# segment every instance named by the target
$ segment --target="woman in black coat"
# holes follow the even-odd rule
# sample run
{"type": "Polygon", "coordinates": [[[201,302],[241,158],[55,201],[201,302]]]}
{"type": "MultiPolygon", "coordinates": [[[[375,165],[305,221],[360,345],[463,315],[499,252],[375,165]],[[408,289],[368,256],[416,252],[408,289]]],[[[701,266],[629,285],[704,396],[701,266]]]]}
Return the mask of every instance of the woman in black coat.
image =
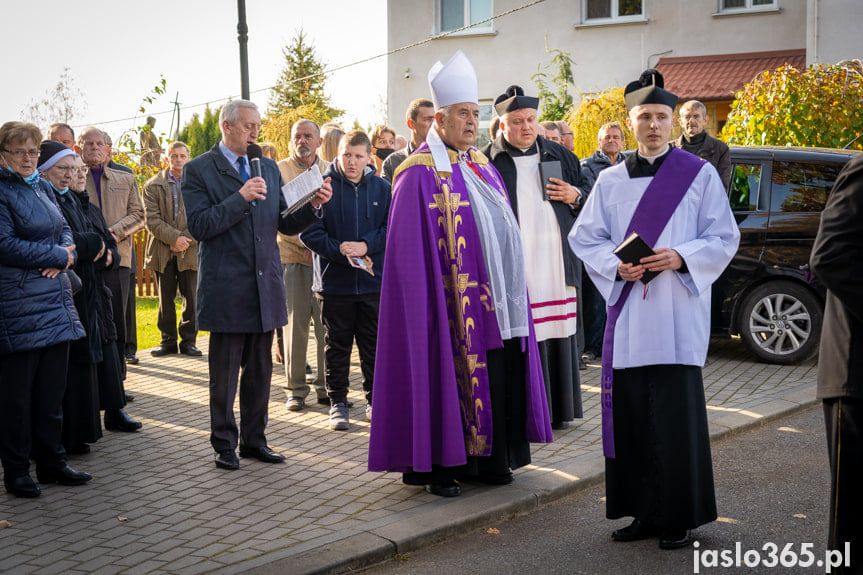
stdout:
{"type": "Polygon", "coordinates": [[[30,459],[35,459],[38,482],[77,485],[90,481],[91,475],[68,468],[61,442],[62,400],[66,382],[69,342],[86,335],[73,304],[70,279],[65,272],[75,261],[76,253],[70,229],[53,199],[49,184],[40,179],[36,167],[41,132],[35,125],[8,121],[0,127],[0,453],[6,490],[17,497],[37,497],[41,491],[29,475],[30,459]]]}
{"type": "MultiPolygon", "coordinates": [[[[73,268],[81,280],[82,287],[74,296],[75,307],[88,336],[71,343],[66,390],[63,399],[63,419],[62,442],[68,454],[88,453],[90,449],[88,444],[96,441],[102,436],[100,416],[98,365],[104,360],[103,347],[108,339],[109,331],[105,325],[105,312],[110,304],[99,271],[118,263],[116,243],[108,231],[103,218],[97,209],[91,215],[88,197],[70,189],[75,170],[82,170],[83,166],[77,166],[75,153],[60,143],[47,140],[41,143],[38,170],[51,186],[56,200],[71,230],[79,257],[73,268]]],[[[114,387],[121,385],[119,372],[114,387]]]]}

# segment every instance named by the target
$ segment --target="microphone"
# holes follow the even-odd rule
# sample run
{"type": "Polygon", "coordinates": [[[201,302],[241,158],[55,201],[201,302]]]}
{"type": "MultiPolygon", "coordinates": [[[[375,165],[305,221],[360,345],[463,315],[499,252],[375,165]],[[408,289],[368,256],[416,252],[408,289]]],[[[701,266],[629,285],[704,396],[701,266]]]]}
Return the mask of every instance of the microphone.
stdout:
{"type": "Polygon", "coordinates": [[[250,144],[247,148],[247,155],[250,167],[250,177],[261,177],[261,163],[262,151],[261,147],[256,144],[250,144]]]}

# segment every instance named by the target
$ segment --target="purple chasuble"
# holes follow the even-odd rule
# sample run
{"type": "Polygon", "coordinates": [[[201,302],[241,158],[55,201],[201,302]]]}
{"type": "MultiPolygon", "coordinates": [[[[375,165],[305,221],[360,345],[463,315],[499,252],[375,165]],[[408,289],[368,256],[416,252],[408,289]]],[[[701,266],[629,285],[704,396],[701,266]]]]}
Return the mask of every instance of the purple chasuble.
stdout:
{"type": "MultiPolygon", "coordinates": [[[[427,145],[423,144],[407,161],[413,164],[396,175],[389,221],[379,317],[372,419],[369,449],[369,471],[431,471],[432,465],[455,466],[466,464],[467,456],[488,456],[491,451],[492,424],[486,352],[503,346],[492,302],[481,244],[469,197],[460,168],[454,163],[452,173],[436,173],[427,145]]],[[[552,436],[537,345],[533,331],[523,344],[526,351],[527,438],[534,442],[551,442],[552,436]]],[[[475,164],[483,178],[503,195],[504,188],[499,176],[489,163],[475,164]]],[[[474,149],[470,150],[473,157],[484,158],[474,149]]]]}
{"type": "MultiPolygon", "coordinates": [[[[704,164],[704,160],[673,147],[643,194],[636,208],[625,235],[626,238],[635,230],[647,244],[654,247],[665,227],[704,164]]],[[[626,302],[635,282],[626,282],[615,304],[609,307],[603,341],[601,388],[602,436],[604,457],[615,459],[612,392],[613,384],[613,352],[615,324],[626,302]]]]}

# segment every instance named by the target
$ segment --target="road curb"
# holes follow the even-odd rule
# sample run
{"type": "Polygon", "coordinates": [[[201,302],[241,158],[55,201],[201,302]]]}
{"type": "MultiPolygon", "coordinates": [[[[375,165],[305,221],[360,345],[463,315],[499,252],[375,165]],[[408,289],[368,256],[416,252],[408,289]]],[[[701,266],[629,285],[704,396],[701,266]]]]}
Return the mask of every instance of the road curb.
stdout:
{"type": "MultiPolygon", "coordinates": [[[[484,527],[530,513],[541,507],[602,483],[604,479],[604,459],[598,454],[587,459],[570,461],[555,467],[531,467],[516,473],[516,481],[511,485],[491,488],[473,489],[429,511],[421,513],[289,556],[276,558],[271,555],[257,558],[261,564],[251,568],[247,562],[242,568],[219,572],[253,575],[273,575],[287,573],[314,575],[334,575],[365,568],[389,559],[395,554],[403,554],[484,527]]],[[[800,411],[818,403],[813,385],[792,391],[782,398],[767,401],[757,406],[758,418],[744,409],[709,421],[711,444],[764,425],[780,417],[800,411]]]]}

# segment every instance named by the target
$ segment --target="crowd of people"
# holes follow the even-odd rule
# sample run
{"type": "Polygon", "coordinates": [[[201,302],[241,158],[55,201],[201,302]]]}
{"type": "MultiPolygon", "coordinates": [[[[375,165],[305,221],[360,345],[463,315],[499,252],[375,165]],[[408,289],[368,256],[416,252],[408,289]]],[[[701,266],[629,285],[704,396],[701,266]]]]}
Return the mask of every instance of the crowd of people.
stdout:
{"type": "MultiPolygon", "coordinates": [[[[460,495],[460,482],[510,484],[514,470],[530,463],[530,443],[545,442],[583,415],[580,375],[586,360],[602,362],[602,427],[609,518],[634,517],[630,526],[612,532],[616,542],[656,537],[664,550],[690,545],[690,530],[717,518],[702,377],[710,330],[710,287],[735,254],[740,236],[724,192],[730,177],[729,148],[706,133],[707,109],[698,101],[687,102],[679,109],[680,139],[670,140],[677,98],[653,69],[625,87],[626,121],[638,148],[625,153],[625,128],[616,121],[600,127],[595,152],[579,162],[568,123],[538,122],[539,100],[512,85],[496,99],[491,142],[481,151],[473,147],[479,127],[477,80],[470,61],[459,51],[445,65],[439,62],[429,71],[430,99],[418,98],[406,110],[407,139],[382,124],[369,133],[301,119],[292,126],[290,156],[279,159],[275,146],[257,143],[262,119],[254,102],[234,100],[220,110],[221,142],[195,159],[182,141],[169,143],[163,168],[139,190],[135,178],[111,161],[110,137],[97,128],[87,128],[75,139],[71,126],[54,124],[45,140],[34,125],[10,121],[0,127],[0,448],[6,491],[20,497],[38,497],[40,489],[28,474],[33,459],[39,483],[84,484],[92,477],[67,465],[66,454],[86,453],[105,429],[132,433],[142,426],[124,411],[131,398],[124,389],[134,234],[147,226],[145,265],[158,277],[160,344],[149,353],[156,358],[172,354],[203,355],[196,342],[198,328],[209,331],[210,437],[217,468],[239,469],[238,456],[275,464],[286,461],[266,440],[275,333],[277,362],[285,363],[286,410],[302,411],[313,387],[317,403],[329,406],[329,427],[338,432],[350,429],[348,383],[352,347],[357,344],[370,433],[369,470],[400,472],[404,482],[445,498],[460,495]],[[290,206],[281,188],[312,171],[318,183],[302,201],[290,206]],[[651,250],[635,260],[616,257],[615,250],[634,234],[651,250]],[[318,349],[315,368],[306,362],[311,324],[318,349]],[[184,304],[178,325],[173,303],[178,291],[184,304]],[[239,391],[240,427],[232,407],[239,391]]],[[[858,407],[824,391],[833,437],[853,433],[839,416],[858,407]]],[[[162,166],[153,120],[141,135],[148,165],[162,166]]],[[[826,249],[818,249],[817,272],[828,276],[832,267],[826,249]]],[[[849,303],[849,317],[835,312],[836,322],[861,321],[849,303]]],[[[829,299],[828,316],[842,304],[829,299]]]]}

